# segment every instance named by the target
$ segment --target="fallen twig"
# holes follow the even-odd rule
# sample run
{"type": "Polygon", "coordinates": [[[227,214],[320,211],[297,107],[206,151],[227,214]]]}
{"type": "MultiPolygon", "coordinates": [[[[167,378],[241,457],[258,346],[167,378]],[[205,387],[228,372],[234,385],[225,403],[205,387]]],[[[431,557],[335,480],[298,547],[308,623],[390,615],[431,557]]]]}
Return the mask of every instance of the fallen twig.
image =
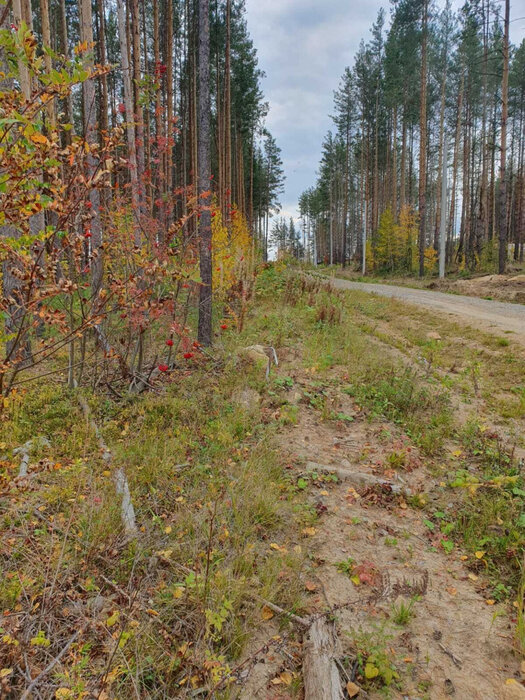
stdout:
{"type": "Polygon", "coordinates": [[[44,436],[27,441],[24,445],[13,450],[13,454],[16,455],[20,454],[22,457],[18,477],[23,478],[27,477],[30,454],[33,449],[39,447],[50,447],[50,442],[44,436]]]}
{"type": "Polygon", "coordinates": [[[22,695],[20,700],[28,700],[35,687],[44,677],[50,673],[60,660],[67,652],[72,645],[85,629],[83,628],[76,631],[67,643],[58,654],[38,676],[33,680],[31,682],[22,695]]]}
{"type": "Polygon", "coordinates": [[[462,668],[462,661],[457,657],[448,649],[441,643],[439,643],[439,646],[443,653],[450,657],[453,662],[458,668],[462,668]]]}
{"type": "MultiPolygon", "coordinates": [[[[131,536],[136,537],[137,531],[134,508],[131,498],[129,486],[126,475],[122,466],[113,470],[113,477],[117,493],[121,496],[121,517],[126,533],[131,536]]],[[[79,395],[78,399],[87,421],[97,438],[99,446],[102,452],[102,459],[108,466],[112,466],[113,459],[112,454],[104,440],[101,432],[91,415],[91,411],[87,402],[83,396],[79,395]]]]}

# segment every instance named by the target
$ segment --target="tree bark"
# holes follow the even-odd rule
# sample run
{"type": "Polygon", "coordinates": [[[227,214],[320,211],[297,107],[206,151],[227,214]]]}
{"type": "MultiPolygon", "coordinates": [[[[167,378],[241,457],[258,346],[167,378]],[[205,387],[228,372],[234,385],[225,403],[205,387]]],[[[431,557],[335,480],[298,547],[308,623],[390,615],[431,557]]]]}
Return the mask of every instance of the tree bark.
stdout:
{"type": "Polygon", "coordinates": [[[324,616],[314,621],[306,633],[303,643],[303,677],[305,696],[305,700],[343,700],[344,694],[336,661],[338,643],[333,622],[329,621],[324,616]]]}
{"type": "Polygon", "coordinates": [[[199,0],[198,71],[199,82],[198,99],[198,188],[201,213],[199,228],[200,244],[200,269],[201,279],[199,313],[198,330],[198,340],[204,346],[210,346],[212,342],[212,252],[210,179],[211,173],[210,156],[211,134],[210,93],[210,64],[209,0],[199,0]]]}
{"type": "Polygon", "coordinates": [[[510,14],[510,0],[505,0],[505,14],[503,48],[503,67],[502,90],[501,138],[500,177],[499,200],[499,274],[505,274],[508,254],[507,247],[507,193],[506,170],[507,144],[508,97],[509,61],[509,36],[510,14]]]}
{"type": "Polygon", "coordinates": [[[426,175],[427,135],[427,37],[428,11],[428,0],[425,0],[423,7],[422,32],[421,73],[420,136],[419,175],[419,277],[424,276],[425,268],[426,218],[426,175]]]}

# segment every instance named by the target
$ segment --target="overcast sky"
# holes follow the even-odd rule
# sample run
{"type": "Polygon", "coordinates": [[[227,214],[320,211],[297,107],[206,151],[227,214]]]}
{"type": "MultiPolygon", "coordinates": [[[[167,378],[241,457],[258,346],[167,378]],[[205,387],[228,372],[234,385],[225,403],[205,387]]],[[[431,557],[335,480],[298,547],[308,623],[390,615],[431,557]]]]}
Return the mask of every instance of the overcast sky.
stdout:
{"type": "MultiPolygon", "coordinates": [[[[266,74],[263,84],[264,93],[271,107],[267,124],[282,150],[286,179],[286,190],[282,200],[284,216],[295,215],[299,194],[315,182],[322,141],[327,131],[333,127],[330,117],[332,111],[333,95],[345,67],[352,64],[361,39],[370,39],[370,29],[381,6],[389,8],[389,0],[246,0],[248,27],[258,53],[260,67],[266,74]]],[[[525,35],[525,19],[512,22],[511,38],[517,44],[525,35]]],[[[525,17],[525,0],[512,0],[511,18],[525,17]]],[[[461,5],[459,0],[453,4],[461,5]]]]}

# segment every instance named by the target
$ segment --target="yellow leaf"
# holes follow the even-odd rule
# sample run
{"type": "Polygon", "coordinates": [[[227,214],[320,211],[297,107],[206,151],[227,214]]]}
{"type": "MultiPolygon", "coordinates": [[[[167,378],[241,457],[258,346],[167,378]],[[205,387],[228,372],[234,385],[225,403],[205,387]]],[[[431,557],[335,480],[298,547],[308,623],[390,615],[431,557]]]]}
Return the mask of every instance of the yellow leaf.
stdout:
{"type": "Polygon", "coordinates": [[[358,575],[354,575],[356,576],[352,576],[351,579],[350,579],[355,586],[359,586],[361,583],[360,579],[358,575]]]}
{"type": "Polygon", "coordinates": [[[477,581],[479,577],[472,573],[471,572],[468,576],[469,579],[473,581],[477,581]]]}
{"type": "Polygon", "coordinates": [[[0,679],[6,678],[8,676],[13,672],[13,669],[11,668],[4,668],[0,669],[0,679]]]}
{"type": "Polygon", "coordinates": [[[281,673],[279,677],[283,683],[287,686],[291,685],[293,678],[292,674],[286,671],[281,673]]]}
{"type": "Polygon", "coordinates": [[[475,557],[478,559],[482,559],[484,556],[486,552],[482,551],[476,551],[475,553],[475,557]]]}
{"type": "Polygon", "coordinates": [[[492,606],[496,605],[495,604],[495,600],[489,599],[485,601],[487,605],[492,606]]]}
{"type": "Polygon", "coordinates": [[[170,534],[172,531],[172,527],[170,526],[166,526],[164,530],[165,534],[170,534]]]}
{"type": "Polygon", "coordinates": [[[316,530],[314,527],[307,527],[302,530],[302,534],[306,536],[311,536],[315,535],[317,531],[316,530]]]}
{"type": "Polygon", "coordinates": [[[58,700],[66,700],[73,697],[73,693],[72,690],[66,687],[61,687],[56,690],[55,694],[55,698],[58,700]]]}
{"type": "Polygon", "coordinates": [[[461,561],[465,561],[468,560],[468,556],[464,555],[463,554],[460,558],[461,561]]]}
{"type": "Polygon", "coordinates": [[[261,615],[262,619],[266,621],[272,619],[274,616],[274,612],[266,605],[262,608],[261,615]]]}
{"type": "Polygon", "coordinates": [[[271,549],[278,551],[280,550],[280,546],[276,543],[271,543],[270,546],[271,549]]]}
{"type": "Polygon", "coordinates": [[[185,591],[186,590],[182,587],[179,586],[174,589],[173,596],[175,599],[179,599],[183,597],[185,591]]]}
{"type": "Polygon", "coordinates": [[[30,140],[34,143],[39,144],[49,144],[48,140],[44,135],[37,131],[36,131],[30,136],[30,140]]]}
{"type": "Polygon", "coordinates": [[[371,663],[367,663],[365,667],[365,677],[369,680],[376,678],[379,674],[379,670],[375,665],[371,663]]]}
{"type": "Polygon", "coordinates": [[[106,623],[107,627],[111,627],[115,625],[118,622],[120,615],[119,611],[115,611],[106,621],[106,623]]]}

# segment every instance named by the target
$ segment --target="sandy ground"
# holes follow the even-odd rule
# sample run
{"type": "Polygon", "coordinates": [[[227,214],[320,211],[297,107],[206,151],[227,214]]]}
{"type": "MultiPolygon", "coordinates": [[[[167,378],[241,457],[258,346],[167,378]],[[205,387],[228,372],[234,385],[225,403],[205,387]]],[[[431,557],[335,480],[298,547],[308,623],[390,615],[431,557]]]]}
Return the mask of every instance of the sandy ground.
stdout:
{"type": "Polygon", "coordinates": [[[441,292],[400,287],[383,284],[372,284],[349,281],[337,278],[332,279],[335,287],[341,289],[358,290],[398,299],[415,305],[429,308],[441,313],[464,318],[470,325],[488,330],[514,334],[514,337],[525,344],[525,305],[478,298],[441,292]]]}

